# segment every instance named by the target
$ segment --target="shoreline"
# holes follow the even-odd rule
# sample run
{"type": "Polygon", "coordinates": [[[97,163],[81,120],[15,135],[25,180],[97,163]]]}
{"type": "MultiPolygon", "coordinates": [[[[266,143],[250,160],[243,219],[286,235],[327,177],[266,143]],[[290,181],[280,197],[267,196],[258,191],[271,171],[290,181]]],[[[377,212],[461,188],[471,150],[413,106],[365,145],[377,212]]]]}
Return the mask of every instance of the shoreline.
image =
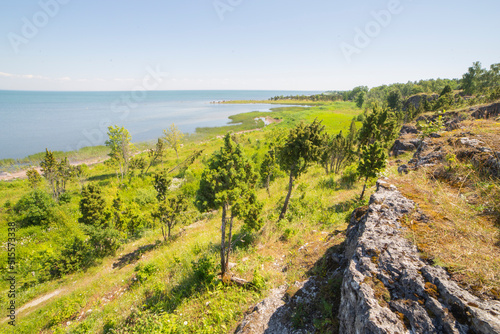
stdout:
{"type": "MultiPolygon", "coordinates": [[[[40,165],[34,166],[31,164],[27,163],[22,167],[18,166],[22,163],[12,164],[10,168],[15,167],[22,169],[14,172],[7,172],[8,168],[0,167],[0,181],[10,181],[26,179],[26,173],[28,169],[35,168],[40,174],[42,173],[40,165]]],[[[263,128],[272,124],[278,124],[282,122],[282,119],[278,119],[268,116],[261,116],[259,117],[254,117],[255,124],[256,128],[242,130],[234,132],[236,134],[242,134],[257,131],[261,131],[263,128]],[[263,127],[259,127],[259,119],[263,123],[263,127]]],[[[84,164],[91,166],[103,163],[110,158],[106,156],[95,157],[79,159],[70,162],[70,166],[76,166],[84,164]]],[[[255,112],[248,113],[243,113],[229,116],[230,121],[227,126],[211,127],[209,128],[214,130],[219,129],[223,129],[228,132],[227,128],[232,126],[245,125],[242,123],[234,123],[233,118],[246,114],[257,113],[255,112]]],[[[197,128],[195,134],[185,134],[188,140],[192,137],[199,137],[191,139],[194,141],[199,141],[204,139],[207,135],[197,133],[199,129],[203,128],[197,128]]],[[[77,151],[72,151],[64,152],[58,151],[64,156],[70,154],[74,154],[78,155],[77,151]]],[[[141,150],[132,154],[131,157],[141,154],[148,151],[148,149],[144,150],[141,150]]],[[[149,141],[138,142],[133,144],[144,146],[148,145],[149,141]]],[[[222,135],[216,135],[215,138],[219,139],[223,137],[222,135]]],[[[31,156],[34,156],[45,153],[44,152],[40,152],[31,156]]],[[[22,160],[29,158],[29,156],[21,159],[22,160]]],[[[269,112],[273,112],[272,107],[269,112]]],[[[19,161],[18,159],[14,159],[12,160],[19,161]]],[[[268,113],[266,112],[258,112],[261,113],[268,113]]],[[[11,160],[9,159],[1,159],[4,160],[11,160]]]]}

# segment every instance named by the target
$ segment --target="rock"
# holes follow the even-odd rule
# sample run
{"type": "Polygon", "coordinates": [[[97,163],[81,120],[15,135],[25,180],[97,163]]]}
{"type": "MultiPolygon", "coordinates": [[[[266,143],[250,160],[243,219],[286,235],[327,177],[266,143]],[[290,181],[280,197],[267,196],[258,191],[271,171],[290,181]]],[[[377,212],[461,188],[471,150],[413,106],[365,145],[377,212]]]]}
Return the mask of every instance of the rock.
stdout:
{"type": "Polygon", "coordinates": [[[398,167],[398,173],[401,174],[408,174],[409,170],[409,167],[405,164],[404,164],[398,167]]]}
{"type": "Polygon", "coordinates": [[[413,151],[417,148],[416,147],[412,141],[408,141],[397,139],[394,143],[393,147],[391,149],[392,155],[397,156],[404,153],[404,152],[413,151]]]}
{"type": "Polygon", "coordinates": [[[484,145],[484,143],[476,139],[471,139],[467,137],[462,138],[458,139],[456,143],[459,145],[464,146],[476,148],[481,145],[484,145]]]}
{"type": "Polygon", "coordinates": [[[406,125],[403,125],[400,131],[400,137],[401,135],[410,134],[418,134],[419,132],[417,128],[413,126],[405,124],[406,125]]]}
{"type": "Polygon", "coordinates": [[[432,138],[440,138],[443,136],[439,134],[434,132],[435,133],[431,133],[429,136],[432,138]]]}
{"type": "Polygon", "coordinates": [[[494,103],[492,104],[480,107],[471,108],[470,111],[472,111],[472,117],[476,118],[477,119],[485,119],[494,118],[500,115],[500,103],[494,103]]]}
{"type": "Polygon", "coordinates": [[[340,333],[348,334],[369,333],[500,333],[500,301],[484,301],[472,295],[452,281],[444,269],[427,265],[419,258],[417,249],[404,236],[405,232],[399,220],[415,210],[415,203],[403,196],[392,187],[378,181],[376,193],[371,196],[368,209],[364,215],[360,217],[354,211],[347,232],[345,255],[348,262],[342,285],[340,312],[340,333]]]}
{"type": "Polygon", "coordinates": [[[414,95],[408,98],[404,104],[403,109],[403,110],[407,110],[412,103],[416,110],[419,106],[426,98],[429,101],[433,101],[439,98],[439,95],[434,93],[430,95],[426,94],[422,94],[414,95]]]}

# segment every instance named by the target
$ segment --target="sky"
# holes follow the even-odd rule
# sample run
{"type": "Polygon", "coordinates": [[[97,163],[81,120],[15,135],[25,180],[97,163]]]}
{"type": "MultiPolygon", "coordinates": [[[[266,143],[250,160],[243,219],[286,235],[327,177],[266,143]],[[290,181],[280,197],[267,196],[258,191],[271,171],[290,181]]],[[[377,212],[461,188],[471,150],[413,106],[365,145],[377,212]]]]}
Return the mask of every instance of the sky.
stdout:
{"type": "Polygon", "coordinates": [[[129,91],[142,87],[159,90],[224,90],[228,89],[281,90],[347,90],[359,85],[373,86],[431,78],[459,78],[474,61],[481,61],[484,67],[500,62],[500,1],[428,0],[306,0],[78,0],[17,0],[0,2],[0,90],[106,91],[117,90],[129,91]]]}

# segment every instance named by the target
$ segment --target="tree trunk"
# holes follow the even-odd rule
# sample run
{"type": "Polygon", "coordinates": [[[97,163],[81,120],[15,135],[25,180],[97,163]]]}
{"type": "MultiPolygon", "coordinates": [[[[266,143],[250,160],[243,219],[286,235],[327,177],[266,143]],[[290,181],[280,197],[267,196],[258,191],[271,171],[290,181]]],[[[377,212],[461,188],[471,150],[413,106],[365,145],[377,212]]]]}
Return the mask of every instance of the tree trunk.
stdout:
{"type": "Polygon", "coordinates": [[[221,235],[221,247],[220,251],[221,259],[221,276],[223,279],[226,272],[226,270],[227,266],[225,262],[225,239],[226,219],[226,214],[227,206],[228,205],[224,204],[222,210],[222,214],[221,235]]]}
{"type": "Polygon", "coordinates": [[[232,213],[231,212],[231,216],[229,225],[229,229],[228,244],[226,252],[226,266],[228,265],[229,261],[229,257],[232,245],[232,233],[233,219],[234,217],[232,213]]]}
{"type": "Polygon", "coordinates": [[[162,236],[163,236],[165,243],[167,241],[166,236],[166,234],[164,230],[164,226],[162,224],[161,228],[162,232],[162,236]]]}
{"type": "Polygon", "coordinates": [[[366,185],[368,178],[367,176],[365,179],[365,181],[363,187],[363,189],[359,200],[361,201],[363,199],[365,190],[366,189],[366,185]]]}
{"type": "Polygon", "coordinates": [[[289,181],[289,186],[288,193],[286,197],[285,202],[279,217],[278,221],[282,220],[284,217],[286,213],[290,198],[293,187],[293,169],[295,168],[292,168],[290,172],[289,181]]]}
{"type": "Polygon", "coordinates": [[[267,177],[266,183],[266,187],[267,191],[269,197],[271,197],[270,191],[269,186],[270,188],[270,183],[271,173],[269,173],[267,177]]]}

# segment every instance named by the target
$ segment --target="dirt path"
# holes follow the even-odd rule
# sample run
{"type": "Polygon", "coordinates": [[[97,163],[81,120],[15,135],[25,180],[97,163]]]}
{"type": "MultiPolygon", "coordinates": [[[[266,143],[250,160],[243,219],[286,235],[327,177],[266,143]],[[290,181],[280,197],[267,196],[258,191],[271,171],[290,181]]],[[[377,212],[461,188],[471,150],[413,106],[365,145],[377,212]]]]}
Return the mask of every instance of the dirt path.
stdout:
{"type": "Polygon", "coordinates": [[[59,294],[63,291],[63,289],[59,289],[50,293],[35,299],[27,303],[18,309],[17,312],[19,313],[27,309],[38,305],[45,301],[46,301],[59,294]]]}

